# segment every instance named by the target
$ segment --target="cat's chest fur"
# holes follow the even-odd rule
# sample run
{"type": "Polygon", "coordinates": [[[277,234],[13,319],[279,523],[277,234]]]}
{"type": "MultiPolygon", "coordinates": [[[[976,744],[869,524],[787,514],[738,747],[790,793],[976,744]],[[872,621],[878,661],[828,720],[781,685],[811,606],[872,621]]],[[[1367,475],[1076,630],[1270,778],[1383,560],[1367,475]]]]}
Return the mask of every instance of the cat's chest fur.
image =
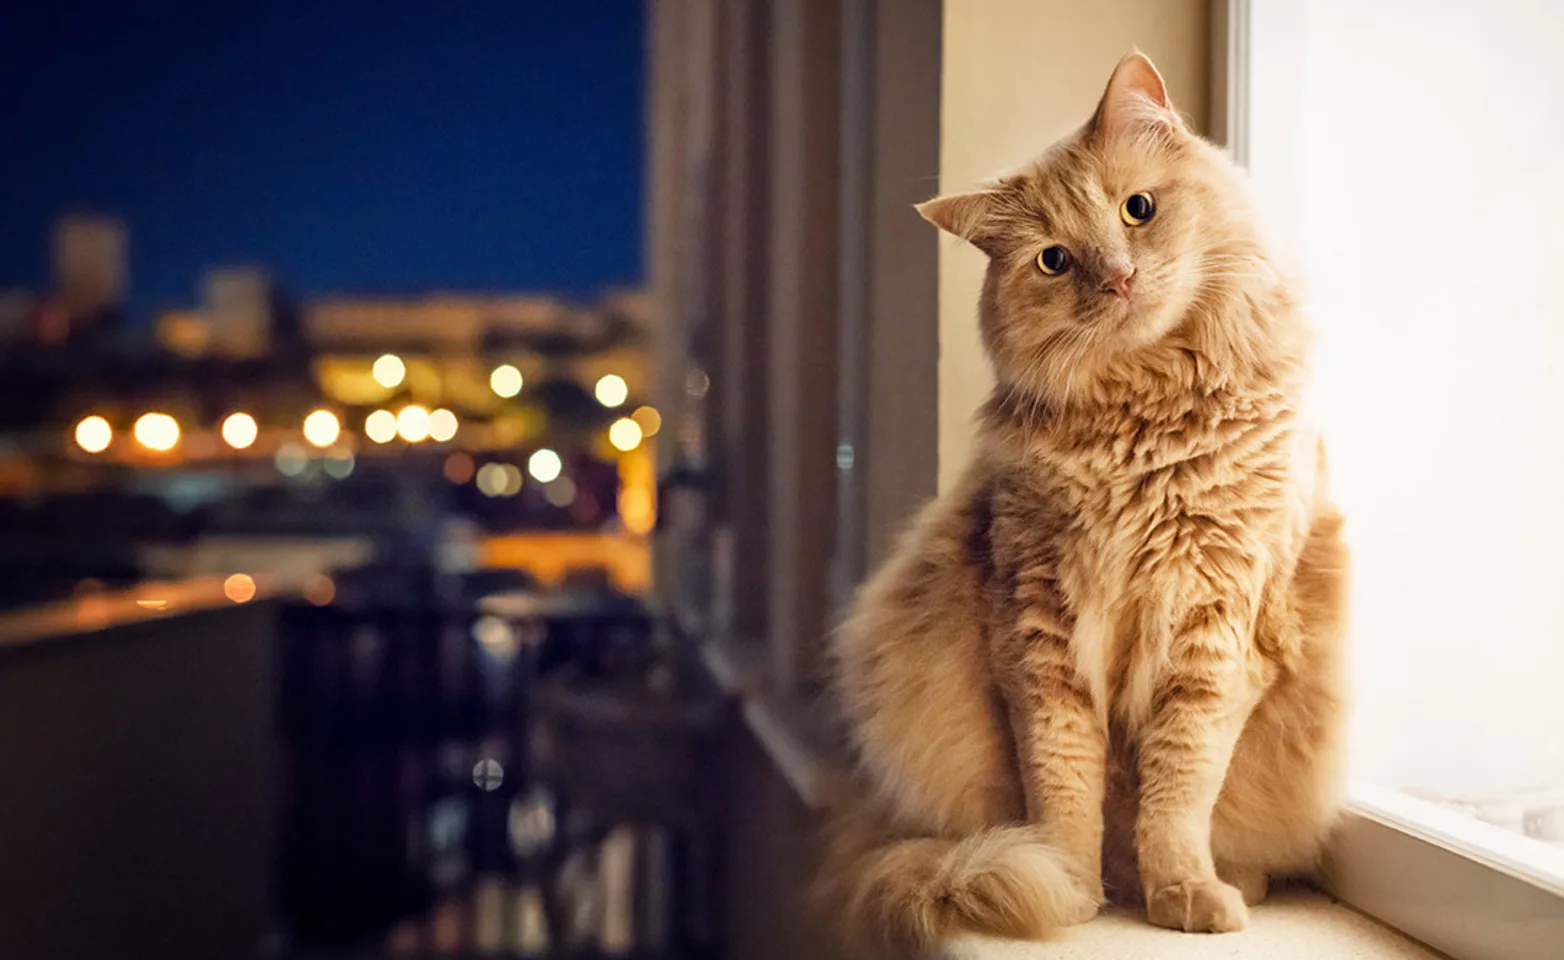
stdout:
{"type": "Polygon", "coordinates": [[[1234,644],[1245,641],[1258,611],[1252,606],[1291,540],[1297,509],[1293,416],[1286,396],[1237,396],[1202,397],[1185,404],[1148,409],[1126,404],[1097,410],[1038,433],[1028,451],[1026,493],[1011,502],[1032,501],[1034,525],[1012,524],[1013,537],[1038,540],[1015,569],[1018,597],[1026,604],[1028,595],[1056,606],[1057,621],[1067,628],[1079,678],[1090,688],[1101,712],[1135,723],[1144,716],[1179,625],[1203,611],[1219,610],[1236,624],[1234,644]],[[1030,579],[1048,584],[1047,593],[1027,586],[1030,579]]]}

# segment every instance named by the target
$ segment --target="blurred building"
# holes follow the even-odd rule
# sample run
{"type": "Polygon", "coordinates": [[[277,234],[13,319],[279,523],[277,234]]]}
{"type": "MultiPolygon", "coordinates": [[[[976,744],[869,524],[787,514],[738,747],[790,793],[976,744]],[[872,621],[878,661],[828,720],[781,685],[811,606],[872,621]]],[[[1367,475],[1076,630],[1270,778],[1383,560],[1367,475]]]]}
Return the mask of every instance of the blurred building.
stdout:
{"type": "Polygon", "coordinates": [[[73,214],[61,217],[55,224],[53,236],[53,267],[55,288],[69,318],[74,336],[112,327],[122,314],[128,285],[128,231],[123,221],[113,217],[73,214]]]}
{"type": "Polygon", "coordinates": [[[38,297],[33,291],[23,288],[0,289],[0,344],[13,343],[24,338],[27,334],[31,319],[37,307],[38,297]]]}
{"type": "Polygon", "coordinates": [[[201,280],[201,307],[208,324],[207,350],[214,355],[236,358],[258,358],[269,354],[272,341],[273,315],[273,283],[268,271],[258,267],[223,267],[209,270],[201,280]]]}
{"type": "Polygon", "coordinates": [[[566,313],[564,305],[554,298],[511,294],[480,296],[451,293],[436,293],[409,298],[377,297],[326,297],[308,304],[304,321],[307,341],[319,352],[370,350],[402,350],[450,353],[477,352],[489,331],[537,334],[557,327],[566,313]]]}

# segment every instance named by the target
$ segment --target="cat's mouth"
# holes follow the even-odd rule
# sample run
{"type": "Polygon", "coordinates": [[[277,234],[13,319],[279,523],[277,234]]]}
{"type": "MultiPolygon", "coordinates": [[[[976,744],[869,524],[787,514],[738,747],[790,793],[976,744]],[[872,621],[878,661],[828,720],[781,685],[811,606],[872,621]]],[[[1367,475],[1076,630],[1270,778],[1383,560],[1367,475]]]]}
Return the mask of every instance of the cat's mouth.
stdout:
{"type": "Polygon", "coordinates": [[[1133,292],[1125,296],[1114,295],[1107,297],[1102,309],[1102,318],[1117,331],[1128,331],[1143,322],[1150,312],[1148,299],[1143,293],[1133,292]]]}
{"type": "Polygon", "coordinates": [[[1162,299],[1137,291],[1128,297],[1116,298],[1104,307],[1100,322],[1116,336],[1134,346],[1139,346],[1157,338],[1165,332],[1167,326],[1165,304],[1162,299]]]}

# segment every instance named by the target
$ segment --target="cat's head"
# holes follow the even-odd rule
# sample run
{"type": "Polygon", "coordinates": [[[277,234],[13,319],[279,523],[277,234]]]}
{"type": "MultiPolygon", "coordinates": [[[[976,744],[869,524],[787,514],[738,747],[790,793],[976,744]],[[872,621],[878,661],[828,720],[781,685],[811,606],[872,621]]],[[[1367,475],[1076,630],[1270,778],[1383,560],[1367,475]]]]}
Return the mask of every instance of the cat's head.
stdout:
{"type": "Polygon", "coordinates": [[[1211,352],[1224,356],[1248,353],[1250,344],[1215,342],[1248,336],[1245,331],[1200,327],[1204,300],[1232,293],[1232,287],[1271,275],[1256,238],[1240,173],[1221,153],[1189,130],[1170,104],[1163,80],[1149,59],[1136,51],[1120,61],[1093,116],[1080,130],[1056,143],[1031,164],[974,192],[936,198],[918,207],[925,219],[980,248],[989,258],[981,315],[983,337],[1001,382],[1049,401],[1064,401],[1150,346],[1178,337],[1220,348],[1211,352]]]}

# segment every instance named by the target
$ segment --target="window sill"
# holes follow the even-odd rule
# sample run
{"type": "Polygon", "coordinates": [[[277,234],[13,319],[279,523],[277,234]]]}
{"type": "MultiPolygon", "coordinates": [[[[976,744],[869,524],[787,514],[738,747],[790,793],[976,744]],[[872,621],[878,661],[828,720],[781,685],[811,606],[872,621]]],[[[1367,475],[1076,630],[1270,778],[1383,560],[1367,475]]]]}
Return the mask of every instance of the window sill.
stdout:
{"type": "MultiPolygon", "coordinates": [[[[949,944],[945,956],[950,960],[1167,960],[1213,957],[1300,960],[1439,960],[1441,955],[1310,888],[1281,890],[1253,911],[1247,931],[1216,937],[1171,932],[1150,926],[1138,911],[1111,911],[1090,923],[1063,931],[1056,940],[1041,944],[968,938],[949,944]]],[[[823,807],[832,783],[847,773],[848,762],[815,720],[807,703],[773,695],[768,688],[762,645],[708,643],[702,647],[703,660],[722,686],[739,700],[746,725],[805,805],[817,810],[823,807]]],[[[1364,818],[1348,817],[1355,824],[1364,818]]]]}
{"type": "Polygon", "coordinates": [[[815,810],[823,809],[832,783],[845,778],[849,768],[847,760],[835,746],[806,701],[773,694],[767,682],[763,645],[755,644],[710,642],[702,645],[701,652],[705,665],[723,688],[738,699],[746,725],[806,807],[815,810]]]}
{"type": "Polygon", "coordinates": [[[1453,958],[1493,957],[1508,960],[1558,960],[1564,937],[1564,856],[1559,850],[1423,801],[1359,784],[1354,787],[1350,804],[1327,861],[1326,889],[1361,910],[1411,934],[1453,958]]]}
{"type": "Polygon", "coordinates": [[[1240,960],[1309,960],[1439,960],[1439,955],[1319,893],[1310,890],[1294,889],[1279,892],[1252,911],[1248,928],[1244,932],[1214,936],[1186,934],[1152,927],[1134,911],[1112,911],[1085,925],[1069,928],[1047,944],[965,938],[947,945],[944,960],[1193,960],[1219,957],[1240,960]]]}

